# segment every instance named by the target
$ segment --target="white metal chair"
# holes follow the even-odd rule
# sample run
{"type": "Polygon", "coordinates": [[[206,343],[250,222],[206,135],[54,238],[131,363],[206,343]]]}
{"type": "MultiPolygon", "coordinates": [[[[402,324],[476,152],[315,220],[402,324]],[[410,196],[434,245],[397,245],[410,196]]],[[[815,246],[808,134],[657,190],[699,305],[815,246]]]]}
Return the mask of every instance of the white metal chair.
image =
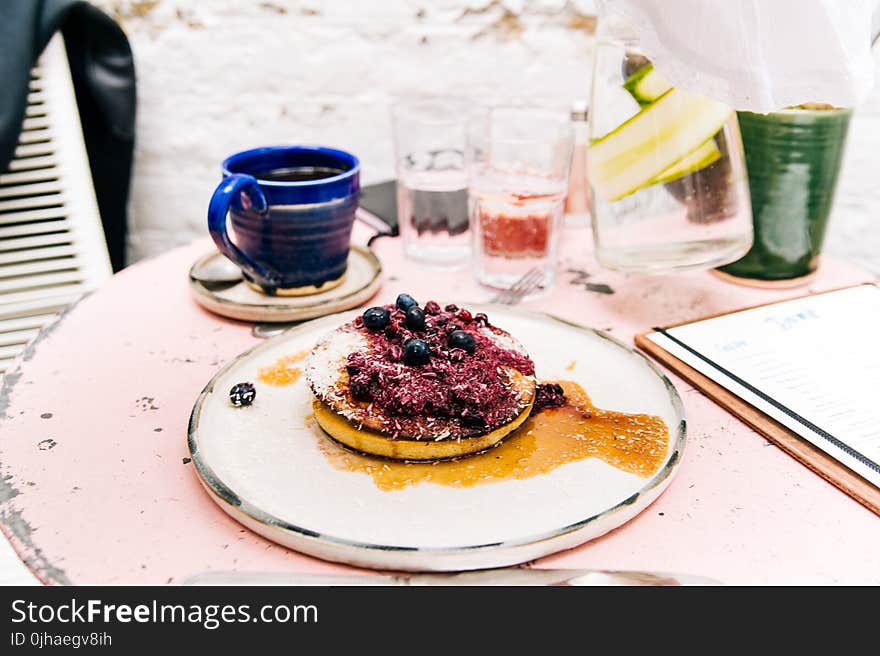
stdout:
{"type": "Polygon", "coordinates": [[[0,175],[0,376],[36,333],[59,312],[110,277],[112,271],[83,138],[74,90],[62,35],[55,34],[32,71],[27,111],[15,156],[6,174],[0,175]]]}

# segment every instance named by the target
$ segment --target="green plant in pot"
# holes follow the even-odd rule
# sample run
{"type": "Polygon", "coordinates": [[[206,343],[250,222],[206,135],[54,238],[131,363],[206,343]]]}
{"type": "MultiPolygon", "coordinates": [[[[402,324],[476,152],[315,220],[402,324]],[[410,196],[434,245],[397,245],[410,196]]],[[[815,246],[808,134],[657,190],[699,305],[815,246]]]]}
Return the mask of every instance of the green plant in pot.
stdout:
{"type": "Polygon", "coordinates": [[[754,229],[754,245],[743,258],[718,270],[740,282],[762,285],[798,284],[817,269],[841,166],[852,110],[819,104],[807,104],[767,114],[760,114],[743,111],[737,112],[748,172],[754,229]]]}

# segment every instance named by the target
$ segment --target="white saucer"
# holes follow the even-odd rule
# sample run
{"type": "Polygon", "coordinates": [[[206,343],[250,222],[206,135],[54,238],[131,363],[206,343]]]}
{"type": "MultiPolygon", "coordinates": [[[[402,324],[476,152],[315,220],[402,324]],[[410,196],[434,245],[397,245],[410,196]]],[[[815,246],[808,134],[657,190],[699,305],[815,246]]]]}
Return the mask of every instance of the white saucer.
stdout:
{"type": "Polygon", "coordinates": [[[196,302],[212,312],[234,319],[262,322],[286,322],[311,319],[359,306],[374,295],[381,286],[381,265],[377,257],[368,249],[357,245],[351,245],[346,273],[342,282],[332,289],[305,296],[269,296],[261,293],[242,281],[225,289],[211,290],[193,276],[192,271],[212,265],[212,260],[223,259],[223,255],[215,251],[200,258],[191,266],[189,279],[191,291],[196,302]]]}

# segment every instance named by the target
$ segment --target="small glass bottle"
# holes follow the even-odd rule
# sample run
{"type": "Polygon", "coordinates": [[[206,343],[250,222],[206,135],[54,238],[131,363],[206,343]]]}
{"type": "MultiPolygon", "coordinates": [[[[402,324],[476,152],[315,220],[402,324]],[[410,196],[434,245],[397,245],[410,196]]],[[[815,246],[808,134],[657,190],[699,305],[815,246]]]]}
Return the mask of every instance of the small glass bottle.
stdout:
{"type": "Polygon", "coordinates": [[[571,110],[571,118],[574,135],[574,142],[568,191],[565,201],[564,209],[566,226],[579,227],[588,227],[590,220],[589,210],[590,202],[590,190],[587,171],[587,154],[589,137],[588,110],[588,102],[582,98],[573,102],[571,110]]]}

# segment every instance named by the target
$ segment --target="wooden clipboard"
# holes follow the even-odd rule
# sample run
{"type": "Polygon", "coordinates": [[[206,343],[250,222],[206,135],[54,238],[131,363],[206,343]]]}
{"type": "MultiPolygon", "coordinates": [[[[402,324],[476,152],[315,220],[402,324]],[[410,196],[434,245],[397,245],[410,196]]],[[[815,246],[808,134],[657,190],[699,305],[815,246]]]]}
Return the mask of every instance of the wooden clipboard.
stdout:
{"type": "MultiPolygon", "coordinates": [[[[880,516],[880,489],[823,451],[706,376],[691,367],[646,337],[655,330],[650,330],[636,335],[634,340],[636,345],[698,389],[719,405],[736,416],[780,448],[866,507],[880,516]]],[[[705,317],[693,321],[711,318],[705,317]]],[[[664,326],[671,329],[676,326],[664,326]]]]}

